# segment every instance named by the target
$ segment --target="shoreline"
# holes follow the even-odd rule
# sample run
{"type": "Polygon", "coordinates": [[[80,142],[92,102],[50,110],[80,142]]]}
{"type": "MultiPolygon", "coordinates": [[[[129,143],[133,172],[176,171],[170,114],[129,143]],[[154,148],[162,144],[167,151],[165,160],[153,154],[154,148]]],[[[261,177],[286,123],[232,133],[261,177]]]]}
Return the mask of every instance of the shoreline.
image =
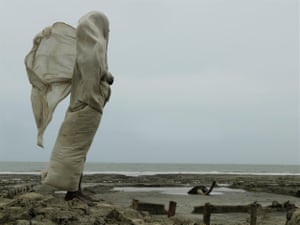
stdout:
{"type": "MultiPolygon", "coordinates": [[[[210,186],[211,182],[215,180],[217,182],[217,186],[224,186],[235,189],[243,189],[248,191],[274,193],[300,197],[300,175],[276,175],[240,174],[242,173],[234,174],[210,174],[188,173],[165,173],[150,175],[143,175],[133,176],[117,173],[84,173],[83,179],[83,183],[98,184],[110,184],[115,186],[156,187],[192,187],[198,185],[203,185],[210,186]]],[[[4,185],[12,185],[20,183],[40,183],[40,172],[24,172],[19,173],[0,173],[0,188],[4,185]]]]}
{"type": "MultiPolygon", "coordinates": [[[[267,172],[219,172],[217,171],[205,172],[179,171],[172,172],[156,171],[145,171],[141,172],[129,171],[86,171],[82,173],[85,175],[123,175],[131,177],[144,176],[165,175],[169,175],[167,174],[174,175],[234,175],[265,176],[299,176],[300,178],[300,173],[295,173],[285,172],[287,173],[279,172],[275,173],[267,172]]],[[[2,171],[1,170],[0,175],[40,175],[42,171],[2,171]]]]}

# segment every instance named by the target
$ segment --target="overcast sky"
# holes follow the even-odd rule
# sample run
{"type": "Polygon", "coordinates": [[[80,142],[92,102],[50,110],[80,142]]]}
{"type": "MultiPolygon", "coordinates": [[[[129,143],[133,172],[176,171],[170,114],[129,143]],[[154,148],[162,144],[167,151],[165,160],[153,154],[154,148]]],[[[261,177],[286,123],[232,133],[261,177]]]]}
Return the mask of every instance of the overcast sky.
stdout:
{"type": "Polygon", "coordinates": [[[44,137],[45,149],[36,146],[36,130],[30,100],[31,86],[27,78],[24,63],[24,58],[31,48],[33,37],[45,27],[58,21],[62,21],[76,27],[79,17],[92,10],[103,11],[110,19],[109,67],[115,78],[110,102],[106,106],[100,126],[88,155],[88,161],[105,162],[155,162],[293,164],[300,164],[299,131],[299,2],[295,0],[101,0],[81,0],[73,1],[51,0],[1,0],[0,17],[0,100],[1,104],[0,119],[0,161],[48,161],[59,128],[67,108],[69,99],[60,104],[44,137]]]}

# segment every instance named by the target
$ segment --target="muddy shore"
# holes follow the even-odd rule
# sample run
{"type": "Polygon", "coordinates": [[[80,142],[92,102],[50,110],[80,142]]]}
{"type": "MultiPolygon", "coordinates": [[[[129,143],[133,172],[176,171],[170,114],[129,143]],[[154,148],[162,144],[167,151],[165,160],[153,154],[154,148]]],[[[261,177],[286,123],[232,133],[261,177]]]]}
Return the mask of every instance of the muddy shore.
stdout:
{"type": "MultiPolygon", "coordinates": [[[[14,174],[0,174],[0,224],[95,224],[199,224],[203,224],[201,214],[192,214],[194,207],[203,205],[208,202],[215,205],[246,205],[256,202],[263,207],[268,207],[276,202],[283,206],[287,202],[300,208],[300,198],[296,196],[300,188],[300,176],[288,176],[236,175],[230,175],[164,174],[133,177],[117,174],[103,174],[85,175],[83,181],[86,193],[99,201],[96,206],[88,207],[79,201],[64,202],[63,193],[57,192],[53,195],[41,195],[30,191],[41,182],[39,175],[14,174]],[[130,208],[133,199],[148,203],[163,204],[167,210],[170,200],[177,203],[175,216],[170,218],[165,215],[152,215],[147,212],[139,212],[130,208]],[[209,186],[214,179],[218,183],[210,196],[191,195],[185,193],[192,187],[199,184],[209,186]]],[[[212,224],[249,224],[249,215],[244,213],[229,213],[227,214],[213,214],[211,220],[212,224]]],[[[270,225],[285,224],[287,212],[283,209],[275,212],[258,214],[258,224],[270,225]]]]}

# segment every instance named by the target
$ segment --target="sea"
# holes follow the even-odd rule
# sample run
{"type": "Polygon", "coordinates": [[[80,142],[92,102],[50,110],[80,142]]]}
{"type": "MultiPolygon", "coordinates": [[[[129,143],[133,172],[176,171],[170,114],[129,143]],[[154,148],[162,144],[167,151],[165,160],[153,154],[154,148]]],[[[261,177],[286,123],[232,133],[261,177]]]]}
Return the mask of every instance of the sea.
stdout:
{"type": "MultiPolygon", "coordinates": [[[[256,175],[293,175],[300,176],[300,165],[258,165],[250,164],[252,165],[242,164],[195,164],[173,163],[117,163],[87,162],[85,165],[84,174],[121,174],[129,176],[154,175],[157,174],[233,174],[256,175]]],[[[40,172],[47,169],[48,163],[46,162],[14,162],[0,161],[0,174],[40,174],[40,172]]]]}

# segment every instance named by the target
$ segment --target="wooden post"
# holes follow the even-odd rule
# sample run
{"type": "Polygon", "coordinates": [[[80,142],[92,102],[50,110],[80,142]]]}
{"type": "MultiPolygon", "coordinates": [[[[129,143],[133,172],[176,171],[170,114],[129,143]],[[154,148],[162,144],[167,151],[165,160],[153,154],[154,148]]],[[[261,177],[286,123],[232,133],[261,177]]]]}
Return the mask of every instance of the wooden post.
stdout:
{"type": "Polygon", "coordinates": [[[257,223],[257,210],[258,206],[256,202],[254,202],[254,203],[250,205],[250,225],[256,225],[257,223]]]}
{"type": "Polygon", "coordinates": [[[132,208],[136,210],[138,210],[139,201],[135,199],[133,199],[132,202],[132,208]]]}
{"type": "Polygon", "coordinates": [[[210,203],[206,203],[204,206],[203,215],[203,221],[205,224],[206,225],[210,225],[210,218],[211,214],[210,203]]]}
{"type": "Polygon", "coordinates": [[[169,202],[168,217],[171,217],[175,215],[176,209],[176,202],[172,201],[169,202]]]}

